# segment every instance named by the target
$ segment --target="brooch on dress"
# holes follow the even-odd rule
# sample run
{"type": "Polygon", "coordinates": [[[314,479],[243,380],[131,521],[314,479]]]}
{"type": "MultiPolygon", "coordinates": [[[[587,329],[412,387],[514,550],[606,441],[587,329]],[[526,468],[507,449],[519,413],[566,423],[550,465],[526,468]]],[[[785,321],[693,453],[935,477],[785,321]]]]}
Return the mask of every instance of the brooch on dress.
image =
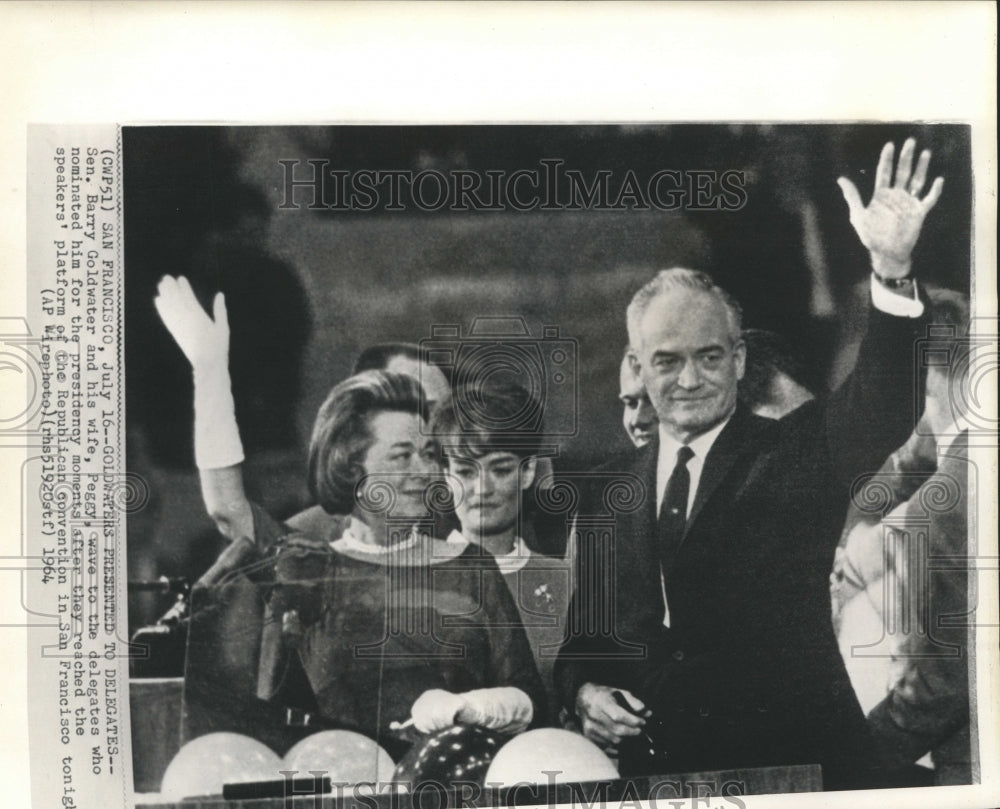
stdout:
{"type": "Polygon", "coordinates": [[[533,594],[537,602],[540,602],[551,609],[555,599],[550,592],[548,584],[544,583],[536,587],[533,594]]]}

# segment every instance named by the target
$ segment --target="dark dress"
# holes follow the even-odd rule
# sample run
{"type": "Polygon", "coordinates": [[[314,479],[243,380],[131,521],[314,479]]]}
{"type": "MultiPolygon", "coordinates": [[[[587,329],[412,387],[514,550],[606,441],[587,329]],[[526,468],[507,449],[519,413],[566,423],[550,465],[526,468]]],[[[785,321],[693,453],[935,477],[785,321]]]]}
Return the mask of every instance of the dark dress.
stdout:
{"type": "Polygon", "coordinates": [[[357,731],[375,740],[397,758],[409,744],[389,729],[390,723],[408,720],[413,702],[426,690],[437,688],[457,693],[480,688],[511,686],[519,688],[531,698],[536,719],[546,716],[545,695],[517,609],[492,557],[472,545],[459,545],[425,538],[407,549],[384,554],[368,554],[334,549],[330,544],[294,534],[256,507],[253,549],[242,557],[241,566],[199,599],[209,627],[220,677],[235,659],[243,670],[233,686],[255,685],[252,696],[269,703],[315,713],[324,725],[357,731]],[[232,602],[232,592],[249,590],[253,595],[237,599],[239,612],[251,624],[238,633],[220,633],[217,627],[233,621],[226,604],[232,602]],[[247,682],[246,668],[256,671],[255,683],[247,682]]]}

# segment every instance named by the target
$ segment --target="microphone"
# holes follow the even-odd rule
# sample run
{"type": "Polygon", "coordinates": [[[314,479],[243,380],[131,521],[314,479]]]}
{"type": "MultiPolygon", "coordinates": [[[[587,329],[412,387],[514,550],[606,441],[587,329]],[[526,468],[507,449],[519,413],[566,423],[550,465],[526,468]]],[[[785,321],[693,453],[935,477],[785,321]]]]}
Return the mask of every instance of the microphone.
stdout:
{"type": "Polygon", "coordinates": [[[161,595],[176,594],[187,595],[190,591],[190,581],[184,577],[173,577],[161,576],[155,580],[131,580],[127,582],[127,588],[129,593],[150,592],[161,595]]]}
{"type": "Polygon", "coordinates": [[[218,584],[231,573],[247,565],[256,556],[256,548],[252,540],[246,537],[240,537],[229,544],[212,565],[201,577],[196,583],[195,587],[211,587],[218,584]]]}

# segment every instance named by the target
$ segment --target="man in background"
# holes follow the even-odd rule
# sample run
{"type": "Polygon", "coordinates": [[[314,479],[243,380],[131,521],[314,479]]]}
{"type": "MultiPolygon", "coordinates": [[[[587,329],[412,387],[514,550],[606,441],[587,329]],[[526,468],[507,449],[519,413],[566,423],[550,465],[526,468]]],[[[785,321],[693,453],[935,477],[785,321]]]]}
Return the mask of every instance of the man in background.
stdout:
{"type": "Polygon", "coordinates": [[[619,400],[623,407],[622,421],[627,434],[635,447],[640,448],[648,444],[655,436],[658,423],[658,419],[641,378],[634,353],[627,347],[620,366],[620,385],[619,400]]]}
{"type": "Polygon", "coordinates": [[[976,469],[969,459],[969,376],[970,354],[968,302],[962,295],[946,290],[928,290],[936,338],[923,345],[922,358],[927,365],[926,405],[922,419],[910,439],[890,457],[881,470],[858,490],[832,577],[835,621],[842,652],[883,761],[897,786],[972,784],[975,747],[970,726],[970,658],[974,649],[969,599],[969,576],[963,560],[975,553],[968,522],[970,494],[976,492],[976,469]],[[929,752],[933,773],[918,765],[929,752]]]}
{"type": "Polygon", "coordinates": [[[416,379],[421,384],[429,407],[446,398],[451,390],[451,380],[439,366],[429,363],[423,354],[419,345],[413,343],[395,342],[375,344],[364,349],[355,362],[351,373],[355,374],[370,370],[376,370],[403,374],[416,379]]]}

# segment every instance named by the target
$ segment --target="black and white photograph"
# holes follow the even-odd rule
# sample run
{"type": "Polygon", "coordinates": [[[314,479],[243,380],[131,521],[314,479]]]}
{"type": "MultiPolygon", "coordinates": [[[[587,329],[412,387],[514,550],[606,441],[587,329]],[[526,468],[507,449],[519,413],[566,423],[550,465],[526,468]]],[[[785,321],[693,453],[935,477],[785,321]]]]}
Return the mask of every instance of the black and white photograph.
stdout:
{"type": "Polygon", "coordinates": [[[990,807],[1000,802],[1000,609],[997,556],[996,9],[982,2],[745,3],[42,2],[0,3],[0,155],[0,301],[0,742],[3,806],[75,809],[364,809],[865,807],[990,807]]]}
{"type": "Polygon", "coordinates": [[[168,801],[204,795],[276,797],[295,791],[418,795],[432,787],[488,805],[517,785],[532,804],[562,785],[612,783],[605,799],[687,798],[693,781],[719,806],[751,794],[975,783],[980,764],[970,723],[968,573],[934,561],[969,553],[967,432],[982,425],[968,394],[971,187],[970,128],[960,125],[714,125],[123,127],[127,469],[147,483],[149,502],[128,517],[130,678],[134,787],[168,801]]]}

